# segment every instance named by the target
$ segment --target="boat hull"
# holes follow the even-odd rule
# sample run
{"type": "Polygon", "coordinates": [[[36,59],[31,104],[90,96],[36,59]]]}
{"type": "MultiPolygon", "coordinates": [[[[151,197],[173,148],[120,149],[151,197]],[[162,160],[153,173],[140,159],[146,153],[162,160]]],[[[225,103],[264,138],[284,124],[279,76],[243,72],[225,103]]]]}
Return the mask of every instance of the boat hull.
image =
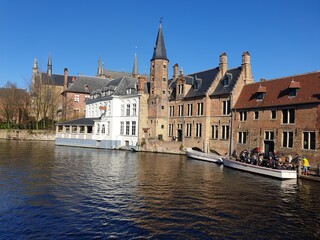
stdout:
{"type": "Polygon", "coordinates": [[[223,164],[225,165],[224,166],[236,169],[253,173],[267,176],[281,179],[285,180],[286,179],[295,179],[297,178],[297,174],[295,170],[275,169],[253,165],[236,161],[228,159],[224,159],[223,164]]]}
{"type": "Polygon", "coordinates": [[[186,155],[191,158],[199,160],[211,162],[218,163],[223,163],[223,157],[215,154],[210,153],[206,153],[193,150],[191,148],[187,148],[186,151],[186,155]]]}

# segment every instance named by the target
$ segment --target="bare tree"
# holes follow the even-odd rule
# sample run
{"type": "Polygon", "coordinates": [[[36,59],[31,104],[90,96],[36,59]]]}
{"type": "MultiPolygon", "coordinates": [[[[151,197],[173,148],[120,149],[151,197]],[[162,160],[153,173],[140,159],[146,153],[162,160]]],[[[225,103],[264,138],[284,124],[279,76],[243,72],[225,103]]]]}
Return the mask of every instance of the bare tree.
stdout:
{"type": "Polygon", "coordinates": [[[21,89],[18,89],[15,83],[8,81],[4,88],[2,92],[1,101],[2,103],[1,114],[6,122],[8,127],[11,128],[17,125],[22,125],[24,128],[28,120],[28,112],[29,100],[27,92],[21,89]]]}

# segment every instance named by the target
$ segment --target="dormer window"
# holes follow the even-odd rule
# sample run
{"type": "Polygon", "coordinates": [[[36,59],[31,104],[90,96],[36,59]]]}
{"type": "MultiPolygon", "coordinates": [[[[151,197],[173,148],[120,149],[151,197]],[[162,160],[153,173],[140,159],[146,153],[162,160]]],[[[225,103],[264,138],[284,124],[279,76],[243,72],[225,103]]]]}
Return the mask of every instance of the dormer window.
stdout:
{"type": "Polygon", "coordinates": [[[297,89],[289,89],[289,91],[288,96],[291,97],[295,97],[297,94],[297,89]]]}
{"type": "Polygon", "coordinates": [[[292,80],[288,88],[288,97],[294,97],[296,96],[298,92],[301,87],[300,82],[295,82],[297,81],[292,80]]]}
{"type": "Polygon", "coordinates": [[[183,94],[183,84],[179,84],[178,87],[178,92],[179,96],[181,94],[183,94]]]}
{"type": "Polygon", "coordinates": [[[231,73],[227,73],[226,76],[223,81],[223,86],[225,87],[229,86],[230,83],[232,79],[232,74],[231,73]]]}
{"type": "Polygon", "coordinates": [[[263,100],[264,97],[266,92],[266,87],[264,87],[260,85],[256,92],[256,97],[257,101],[259,101],[263,100]]]}

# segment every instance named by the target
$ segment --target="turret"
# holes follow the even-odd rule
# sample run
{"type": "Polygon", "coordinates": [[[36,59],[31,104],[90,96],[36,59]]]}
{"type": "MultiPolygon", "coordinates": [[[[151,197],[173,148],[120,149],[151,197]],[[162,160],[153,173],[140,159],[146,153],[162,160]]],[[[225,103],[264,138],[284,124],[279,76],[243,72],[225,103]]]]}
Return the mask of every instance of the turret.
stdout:
{"type": "Polygon", "coordinates": [[[47,72],[48,76],[51,76],[52,74],[52,62],[51,55],[50,53],[48,57],[47,72]]]}

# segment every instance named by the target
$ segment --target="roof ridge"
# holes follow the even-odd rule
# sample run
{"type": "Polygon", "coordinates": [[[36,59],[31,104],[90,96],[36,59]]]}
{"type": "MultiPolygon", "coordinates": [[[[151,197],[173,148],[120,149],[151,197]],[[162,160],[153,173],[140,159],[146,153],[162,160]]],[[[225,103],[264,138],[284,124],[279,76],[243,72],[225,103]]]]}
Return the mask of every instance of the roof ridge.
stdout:
{"type": "MultiPolygon", "coordinates": [[[[320,70],[316,70],[318,71],[314,71],[300,74],[292,75],[290,75],[282,77],[268,79],[264,80],[267,82],[277,80],[288,78],[296,77],[299,76],[303,76],[307,75],[312,74],[320,73],[320,70]]],[[[260,80],[259,82],[261,82],[260,80]]]]}

